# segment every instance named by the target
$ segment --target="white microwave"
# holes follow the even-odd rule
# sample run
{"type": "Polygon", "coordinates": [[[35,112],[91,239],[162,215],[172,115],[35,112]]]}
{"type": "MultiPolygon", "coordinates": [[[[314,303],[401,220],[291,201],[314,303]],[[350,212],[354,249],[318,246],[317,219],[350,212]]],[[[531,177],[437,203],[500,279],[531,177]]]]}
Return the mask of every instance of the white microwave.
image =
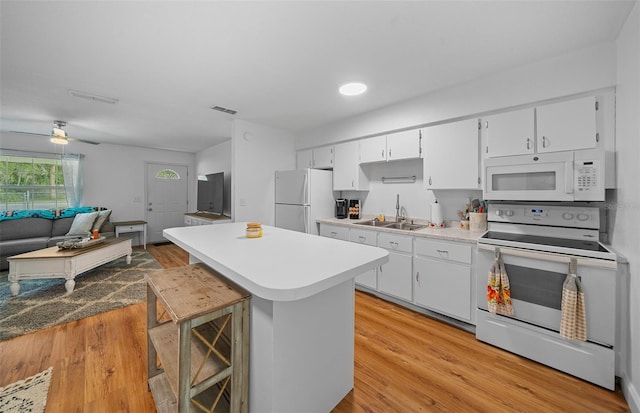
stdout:
{"type": "Polygon", "coordinates": [[[560,201],[605,201],[605,195],[604,154],[602,150],[586,150],[513,156],[494,158],[489,158],[484,161],[484,180],[483,197],[487,200],[560,201]]]}

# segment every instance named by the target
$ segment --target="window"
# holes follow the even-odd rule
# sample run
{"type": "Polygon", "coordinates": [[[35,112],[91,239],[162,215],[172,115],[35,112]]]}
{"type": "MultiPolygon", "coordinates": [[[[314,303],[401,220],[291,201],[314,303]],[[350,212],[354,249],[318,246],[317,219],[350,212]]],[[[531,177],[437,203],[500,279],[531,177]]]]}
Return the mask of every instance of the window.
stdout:
{"type": "Polygon", "coordinates": [[[21,155],[5,155],[4,150],[0,157],[0,209],[7,210],[54,209],[68,207],[60,156],[55,154],[21,155]]]}
{"type": "Polygon", "coordinates": [[[171,169],[166,169],[159,171],[156,175],[155,179],[175,180],[179,180],[180,178],[179,174],[175,171],[171,169]]]}

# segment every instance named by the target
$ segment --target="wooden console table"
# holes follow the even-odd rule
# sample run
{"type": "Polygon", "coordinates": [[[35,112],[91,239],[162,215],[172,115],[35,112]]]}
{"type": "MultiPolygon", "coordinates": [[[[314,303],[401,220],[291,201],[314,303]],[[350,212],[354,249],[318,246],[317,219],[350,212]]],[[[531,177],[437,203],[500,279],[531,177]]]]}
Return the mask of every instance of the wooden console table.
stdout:
{"type": "Polygon", "coordinates": [[[227,402],[231,412],[248,412],[249,303],[251,295],[228,281],[217,273],[201,264],[194,264],[188,266],[151,272],[145,276],[147,283],[148,369],[148,381],[158,412],[190,413],[192,403],[203,411],[215,411],[227,402]],[[162,322],[158,321],[157,306],[158,299],[172,320],[162,322]],[[158,358],[161,366],[157,365],[158,358]]]}

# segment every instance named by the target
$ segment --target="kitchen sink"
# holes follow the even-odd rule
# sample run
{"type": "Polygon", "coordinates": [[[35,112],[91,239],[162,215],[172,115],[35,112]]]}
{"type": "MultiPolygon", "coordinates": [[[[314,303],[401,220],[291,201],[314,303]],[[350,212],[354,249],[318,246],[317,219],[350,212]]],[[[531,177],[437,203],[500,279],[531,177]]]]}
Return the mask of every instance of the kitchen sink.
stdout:
{"type": "Polygon", "coordinates": [[[385,227],[390,224],[389,223],[384,221],[373,220],[370,220],[366,221],[357,222],[354,224],[368,226],[381,227],[385,227]]]}
{"type": "Polygon", "coordinates": [[[384,226],[386,228],[394,229],[407,230],[417,230],[422,229],[427,227],[427,225],[420,224],[416,224],[404,222],[398,222],[396,223],[391,223],[384,226]]]}
{"type": "Polygon", "coordinates": [[[404,230],[417,230],[428,227],[426,225],[418,224],[414,224],[406,222],[390,222],[374,220],[370,220],[366,221],[356,222],[357,225],[370,226],[385,228],[404,230]]]}

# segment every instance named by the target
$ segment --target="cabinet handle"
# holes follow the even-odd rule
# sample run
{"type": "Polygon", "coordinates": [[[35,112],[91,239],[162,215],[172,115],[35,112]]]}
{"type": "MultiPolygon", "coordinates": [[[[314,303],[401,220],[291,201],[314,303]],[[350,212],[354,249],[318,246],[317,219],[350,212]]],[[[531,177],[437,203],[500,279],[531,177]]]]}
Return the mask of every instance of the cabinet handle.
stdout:
{"type": "Polygon", "coordinates": [[[330,236],[335,238],[337,236],[337,232],[332,232],[331,231],[330,236]]]}
{"type": "Polygon", "coordinates": [[[545,148],[549,145],[547,145],[548,138],[547,140],[546,136],[543,136],[542,139],[542,144],[543,148],[545,148]]]}
{"type": "Polygon", "coordinates": [[[359,236],[359,238],[360,242],[364,242],[366,239],[366,237],[364,236],[359,236]]]}
{"type": "Polygon", "coordinates": [[[525,138],[526,148],[527,150],[531,149],[530,144],[531,144],[531,140],[529,138],[525,138]]]}
{"type": "Polygon", "coordinates": [[[383,265],[379,266],[379,270],[382,274],[383,270],[383,266],[381,266],[383,265]]]}
{"type": "Polygon", "coordinates": [[[383,148],[381,151],[381,156],[384,160],[385,153],[385,151],[383,148]]]}
{"type": "Polygon", "coordinates": [[[448,255],[448,250],[441,250],[437,249],[436,251],[441,255],[449,256],[448,255]]]}
{"type": "Polygon", "coordinates": [[[391,149],[389,149],[388,153],[388,157],[391,158],[391,149]]]}
{"type": "Polygon", "coordinates": [[[389,242],[389,243],[392,247],[397,248],[398,246],[398,242],[390,241],[389,242]]]}
{"type": "Polygon", "coordinates": [[[420,283],[420,275],[418,271],[416,274],[416,282],[420,283]]]}
{"type": "Polygon", "coordinates": [[[354,180],[352,180],[352,185],[351,183],[352,188],[355,187],[354,182],[354,180]]]}
{"type": "Polygon", "coordinates": [[[432,177],[430,176],[428,181],[429,185],[432,185],[432,177]]]}

